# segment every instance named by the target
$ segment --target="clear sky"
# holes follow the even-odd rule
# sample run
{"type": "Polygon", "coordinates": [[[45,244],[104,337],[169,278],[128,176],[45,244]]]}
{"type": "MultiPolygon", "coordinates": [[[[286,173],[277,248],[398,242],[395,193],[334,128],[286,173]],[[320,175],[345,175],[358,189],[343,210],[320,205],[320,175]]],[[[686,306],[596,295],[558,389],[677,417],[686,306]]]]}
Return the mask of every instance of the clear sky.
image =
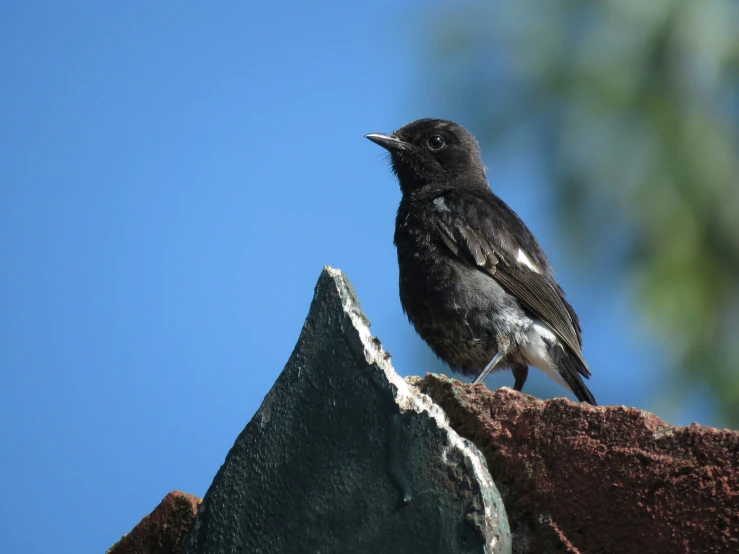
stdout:
{"type": "MultiPolygon", "coordinates": [[[[430,3],[379,0],[371,2],[6,2],[0,8],[0,107],[0,405],[1,553],[103,552],[153,508],[170,489],[203,495],[241,429],[254,413],[290,355],[308,309],[316,279],[325,263],[343,269],[353,282],[373,326],[403,376],[436,369],[402,314],[397,296],[397,272],[392,232],[399,191],[380,148],[362,138],[365,133],[389,131],[416,117],[455,117],[436,95],[426,70],[430,3]]],[[[633,316],[625,296],[612,282],[606,291],[571,267],[557,240],[535,163],[503,152],[485,158],[498,191],[538,233],[583,321],[586,355],[594,374],[589,386],[601,403],[635,405],[661,412],[652,399],[660,356],[631,333],[633,316]]],[[[534,374],[528,391],[550,396],[564,393],[534,374]]],[[[702,413],[698,409],[674,414],[672,421],[685,424],[702,413]]],[[[489,386],[512,385],[510,373],[489,381],[489,386]]]]}

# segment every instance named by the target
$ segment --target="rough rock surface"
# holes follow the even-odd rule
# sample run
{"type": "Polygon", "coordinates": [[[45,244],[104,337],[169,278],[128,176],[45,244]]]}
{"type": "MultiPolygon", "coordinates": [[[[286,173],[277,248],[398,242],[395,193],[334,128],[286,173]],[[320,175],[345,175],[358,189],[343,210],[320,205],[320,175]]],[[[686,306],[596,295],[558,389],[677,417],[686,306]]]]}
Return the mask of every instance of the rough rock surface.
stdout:
{"type": "Polygon", "coordinates": [[[502,494],[513,535],[513,550],[517,553],[565,552],[572,553],[739,553],[739,433],[698,426],[674,427],[646,412],[622,407],[593,407],[563,399],[542,401],[506,388],[492,392],[482,385],[466,385],[446,377],[428,374],[424,379],[409,378],[419,389],[432,397],[445,411],[457,432],[474,442],[484,453],[494,480],[502,494]]]}
{"type": "Polygon", "coordinates": [[[194,496],[176,491],[169,493],[153,511],[137,524],[131,532],[123,536],[120,541],[110,548],[105,554],[177,554],[181,552],[183,538],[189,530],[197,512],[197,507],[201,500],[194,496]]]}
{"type": "Polygon", "coordinates": [[[318,282],[311,308],[292,356],[257,413],[238,438],[207,493],[182,550],[188,554],[216,554],[237,552],[284,553],[442,553],[510,553],[510,534],[500,498],[479,451],[449,428],[443,412],[396,374],[378,340],[373,337],[350,284],[339,271],[325,268],[318,282]]]}

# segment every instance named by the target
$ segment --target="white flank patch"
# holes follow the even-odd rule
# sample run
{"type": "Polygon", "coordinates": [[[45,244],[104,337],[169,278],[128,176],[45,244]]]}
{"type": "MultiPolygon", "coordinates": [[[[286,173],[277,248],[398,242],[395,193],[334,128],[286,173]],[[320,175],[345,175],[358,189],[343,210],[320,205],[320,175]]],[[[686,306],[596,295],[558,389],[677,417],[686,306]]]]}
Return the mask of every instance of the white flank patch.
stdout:
{"type": "Polygon", "coordinates": [[[529,330],[528,335],[529,341],[522,349],[524,356],[530,365],[542,371],[551,379],[555,382],[568,390],[571,390],[569,386],[560,375],[555,366],[548,352],[548,348],[543,339],[559,347],[559,341],[556,336],[543,322],[535,321],[529,330]]]}
{"type": "Polygon", "coordinates": [[[519,247],[516,260],[519,263],[525,266],[531,270],[537,273],[541,272],[539,268],[532,261],[526,253],[519,247]]]}
{"type": "Polygon", "coordinates": [[[545,324],[543,322],[535,321],[532,326],[537,334],[545,338],[549,341],[553,343],[558,342],[557,338],[553,331],[545,324]]]}

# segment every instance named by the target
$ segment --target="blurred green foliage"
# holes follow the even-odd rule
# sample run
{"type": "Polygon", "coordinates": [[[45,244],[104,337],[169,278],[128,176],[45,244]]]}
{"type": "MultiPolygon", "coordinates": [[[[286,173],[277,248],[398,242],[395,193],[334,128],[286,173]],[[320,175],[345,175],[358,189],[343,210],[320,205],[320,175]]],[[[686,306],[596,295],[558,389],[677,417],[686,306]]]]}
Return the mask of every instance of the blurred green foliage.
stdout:
{"type": "Polygon", "coordinates": [[[598,260],[600,270],[619,271],[630,284],[647,323],[663,346],[679,387],[705,386],[713,396],[720,420],[739,428],[739,173],[737,125],[739,110],[739,5],[731,0],[550,0],[513,2],[501,0],[493,3],[445,3],[431,20],[429,41],[435,48],[430,62],[445,75],[443,93],[454,99],[482,142],[491,142],[524,128],[533,129],[562,222],[580,255],[598,260]]]}

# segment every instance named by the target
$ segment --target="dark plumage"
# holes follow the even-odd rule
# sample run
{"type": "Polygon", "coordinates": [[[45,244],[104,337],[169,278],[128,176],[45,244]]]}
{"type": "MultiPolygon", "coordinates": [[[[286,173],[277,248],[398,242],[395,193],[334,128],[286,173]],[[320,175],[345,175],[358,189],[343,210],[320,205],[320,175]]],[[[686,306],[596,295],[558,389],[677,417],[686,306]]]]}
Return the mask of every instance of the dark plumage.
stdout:
{"type": "Polygon", "coordinates": [[[567,301],[540,246],[522,221],[489,187],[477,142],[471,134],[456,123],[437,119],[423,119],[407,124],[391,135],[369,134],[367,138],[388,150],[402,191],[402,198],[397,214],[394,240],[398,255],[401,304],[411,323],[434,352],[454,370],[483,379],[492,370],[511,368],[515,378],[515,389],[520,391],[526,380],[529,366],[537,367],[574,392],[578,399],[595,405],[595,400],[581,378],[591,376],[581,353],[581,330],[577,316],[567,301]]]}

